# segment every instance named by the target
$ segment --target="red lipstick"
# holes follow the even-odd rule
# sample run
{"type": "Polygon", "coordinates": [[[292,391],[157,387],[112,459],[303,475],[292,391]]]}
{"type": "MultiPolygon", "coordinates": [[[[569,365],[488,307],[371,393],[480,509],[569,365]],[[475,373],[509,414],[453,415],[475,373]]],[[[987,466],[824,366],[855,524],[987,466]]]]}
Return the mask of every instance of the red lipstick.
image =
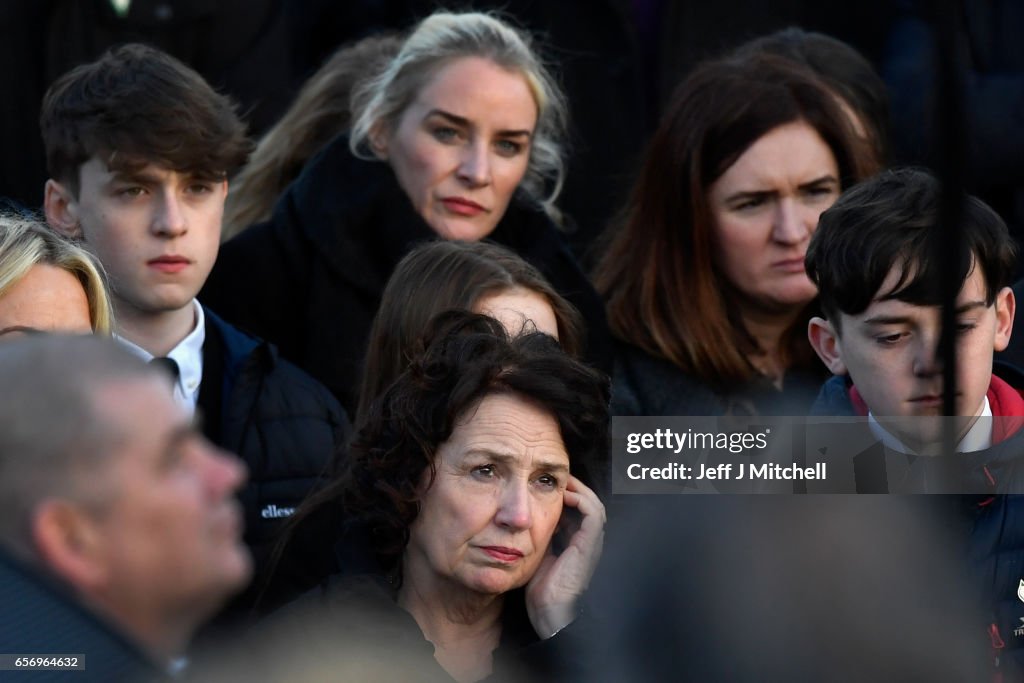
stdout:
{"type": "Polygon", "coordinates": [[[493,558],[502,562],[511,563],[523,558],[523,553],[517,549],[498,546],[487,546],[481,548],[484,552],[493,558]]]}
{"type": "Polygon", "coordinates": [[[472,217],[485,212],[484,207],[470,200],[459,197],[448,197],[441,200],[448,211],[456,215],[472,217]]]}

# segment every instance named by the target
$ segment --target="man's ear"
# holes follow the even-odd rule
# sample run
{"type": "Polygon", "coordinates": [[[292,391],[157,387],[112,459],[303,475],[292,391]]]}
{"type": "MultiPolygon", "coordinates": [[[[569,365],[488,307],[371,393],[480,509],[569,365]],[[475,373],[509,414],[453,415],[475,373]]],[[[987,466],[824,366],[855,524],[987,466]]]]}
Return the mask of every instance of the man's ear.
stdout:
{"type": "Polygon", "coordinates": [[[830,322],[823,318],[815,316],[808,322],[808,337],[811,345],[828,369],[835,375],[847,375],[847,369],[843,361],[838,335],[830,322]]]}
{"type": "Polygon", "coordinates": [[[36,509],[30,520],[30,532],[36,553],[44,565],[68,583],[80,590],[87,591],[101,585],[107,574],[100,560],[99,548],[101,537],[92,518],[78,506],[66,500],[49,499],[43,501],[36,509]]]}
{"type": "Polygon", "coordinates": [[[996,326],[994,341],[994,351],[1002,351],[1006,349],[1010,341],[1015,313],[1015,298],[1013,290],[1009,287],[1005,287],[997,294],[995,302],[996,326]]]}
{"type": "Polygon", "coordinates": [[[77,240],[82,238],[82,231],[78,216],[78,207],[77,200],[67,186],[53,179],[48,179],[45,185],[44,196],[44,209],[46,220],[50,227],[66,237],[77,240]]]}

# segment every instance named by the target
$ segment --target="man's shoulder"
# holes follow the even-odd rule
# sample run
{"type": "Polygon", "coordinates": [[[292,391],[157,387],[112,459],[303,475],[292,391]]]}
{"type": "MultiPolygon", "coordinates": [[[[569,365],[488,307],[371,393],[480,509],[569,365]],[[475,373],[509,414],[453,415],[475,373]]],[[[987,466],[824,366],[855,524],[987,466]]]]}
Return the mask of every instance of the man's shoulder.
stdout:
{"type": "Polygon", "coordinates": [[[0,612],[0,641],[8,653],[59,654],[75,654],[84,657],[85,672],[76,671],[70,677],[83,681],[148,681],[164,679],[163,673],[137,646],[99,616],[82,605],[67,588],[54,579],[50,579],[35,570],[30,570],[4,551],[0,549],[0,603],[5,606],[0,612]]]}

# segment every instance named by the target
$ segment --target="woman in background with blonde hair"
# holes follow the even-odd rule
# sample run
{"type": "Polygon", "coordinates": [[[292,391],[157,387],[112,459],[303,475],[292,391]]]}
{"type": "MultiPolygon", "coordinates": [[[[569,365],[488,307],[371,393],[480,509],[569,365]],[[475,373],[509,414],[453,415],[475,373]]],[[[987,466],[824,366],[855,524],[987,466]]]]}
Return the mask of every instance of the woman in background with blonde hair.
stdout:
{"type": "Polygon", "coordinates": [[[363,353],[385,284],[397,263],[417,244],[432,239],[478,241],[487,238],[510,249],[539,270],[556,290],[579,309],[587,323],[588,361],[609,370],[611,353],[602,303],[559,232],[557,200],[564,179],[567,102],[554,77],[531,46],[529,36],[489,14],[436,12],[417,24],[394,57],[376,76],[360,82],[352,94],[352,131],[331,141],[312,159],[276,205],[270,221],[249,228],[225,244],[201,297],[228,319],[277,344],[283,354],[326,384],[350,412],[354,412],[363,353]]]}
{"type": "Polygon", "coordinates": [[[299,174],[306,163],[322,147],[341,132],[351,127],[351,93],[359,80],[371,77],[388,64],[401,47],[402,37],[390,34],[368,37],[355,43],[341,47],[303,86],[292,105],[279,121],[262,137],[248,162],[231,182],[223,220],[222,241],[226,241],[252,224],[269,219],[274,205],[280,195],[299,174]]]}

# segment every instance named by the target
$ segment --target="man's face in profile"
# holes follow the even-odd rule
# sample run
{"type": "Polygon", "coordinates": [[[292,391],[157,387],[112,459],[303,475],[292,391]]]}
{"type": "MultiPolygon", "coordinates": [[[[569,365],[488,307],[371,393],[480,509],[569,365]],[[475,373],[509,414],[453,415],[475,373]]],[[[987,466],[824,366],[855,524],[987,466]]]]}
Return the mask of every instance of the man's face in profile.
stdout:
{"type": "Polygon", "coordinates": [[[245,586],[251,574],[251,559],[242,542],[242,516],[234,494],[246,477],[243,463],[204,440],[173,400],[163,379],[154,375],[111,382],[95,391],[95,412],[112,432],[112,447],[99,489],[105,494],[97,501],[91,518],[100,539],[98,556],[105,573],[99,591],[109,603],[143,618],[168,619],[178,614],[211,614],[229,595],[245,586]]]}

